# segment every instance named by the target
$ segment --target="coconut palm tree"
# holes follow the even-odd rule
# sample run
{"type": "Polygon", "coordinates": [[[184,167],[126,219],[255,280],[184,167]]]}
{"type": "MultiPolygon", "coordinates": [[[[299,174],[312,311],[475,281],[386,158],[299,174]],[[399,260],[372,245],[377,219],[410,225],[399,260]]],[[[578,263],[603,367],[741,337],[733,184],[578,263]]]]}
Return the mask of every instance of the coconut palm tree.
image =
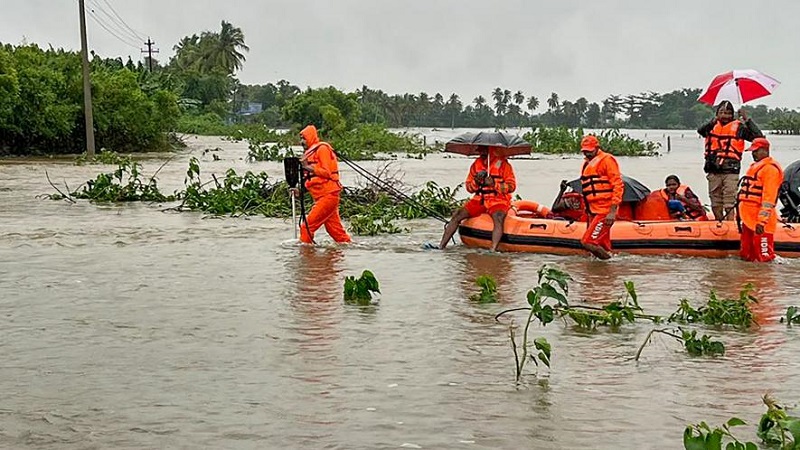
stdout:
{"type": "Polygon", "coordinates": [[[558,110],[560,104],[559,100],[559,96],[554,92],[552,92],[550,96],[547,101],[547,102],[549,109],[554,111],[558,110]]]}
{"type": "Polygon", "coordinates": [[[242,68],[242,66],[246,59],[242,51],[247,52],[249,48],[244,41],[244,35],[241,29],[233,26],[232,24],[223,20],[221,23],[221,29],[219,33],[204,33],[201,37],[201,41],[205,40],[207,42],[201,42],[201,49],[203,52],[204,68],[209,71],[215,68],[221,68],[231,74],[242,68]]]}
{"type": "Polygon", "coordinates": [[[539,106],[539,102],[538,98],[534,96],[530,96],[527,103],[527,108],[532,114],[539,106]]]}
{"type": "Polygon", "coordinates": [[[525,96],[522,91],[518,91],[514,94],[513,98],[514,102],[518,105],[522,105],[522,104],[525,100],[525,96]]]}

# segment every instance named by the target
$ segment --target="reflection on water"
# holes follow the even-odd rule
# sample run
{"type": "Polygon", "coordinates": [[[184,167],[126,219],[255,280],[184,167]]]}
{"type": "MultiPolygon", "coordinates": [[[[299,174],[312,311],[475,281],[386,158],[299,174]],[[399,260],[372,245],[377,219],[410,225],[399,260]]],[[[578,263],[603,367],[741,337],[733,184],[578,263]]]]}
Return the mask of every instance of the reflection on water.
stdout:
{"type": "MultiPolygon", "coordinates": [[[[169,214],[150,204],[96,206],[33,199],[38,194],[52,192],[43,172],[74,187],[111,166],[75,166],[63,160],[0,163],[0,357],[0,448],[404,448],[612,448],[679,448],[685,424],[702,420],[718,424],[734,415],[754,424],[764,408],[759,399],[768,390],[789,404],[800,400],[800,343],[795,330],[777,322],[800,293],[799,261],[759,265],[728,259],[619,256],[609,263],[578,256],[498,254],[456,246],[443,252],[420,250],[420,242],[435,241],[442,231],[438,221],[410,222],[411,234],[358,238],[354,245],[312,247],[289,244],[293,231],[288,221],[259,218],[210,220],[194,213],[169,214]],[[689,358],[674,340],[661,337],[647,347],[639,364],[630,360],[653,325],[641,323],[583,334],[559,323],[531,327],[532,336],[545,336],[553,346],[552,369],[529,367],[522,384],[515,386],[507,320],[497,324],[493,315],[504,309],[526,305],[525,297],[543,264],[561,267],[574,277],[569,300],[601,305],[624,296],[624,281],[634,281],[644,311],[668,316],[685,297],[699,307],[714,288],[720,297],[736,297],[745,283],[754,282],[759,303],[753,307],[760,326],[750,331],[699,328],[727,345],[727,355],[717,358],[689,358]],[[343,305],[343,278],[372,270],[381,284],[380,302],[370,308],[343,305]],[[498,283],[499,303],[481,305],[469,300],[479,275],[491,275],[498,283]]],[[[656,159],[619,158],[623,169],[652,187],[660,186],[666,173],[676,173],[702,195],[701,145],[691,132],[648,131],[652,138],[672,137],[673,152],[656,159]]],[[[262,171],[281,178],[281,163],[245,163],[246,144],[197,137],[186,152],[159,172],[159,187],[168,192],[181,187],[188,157],[199,156],[205,177],[228,169],[262,171]],[[222,161],[214,161],[201,150],[221,146],[222,161]]],[[[557,193],[559,180],[578,176],[578,157],[514,160],[522,197],[549,201],[557,193]]],[[[411,186],[432,179],[450,187],[462,182],[470,161],[432,155],[424,160],[397,160],[411,186]]],[[[797,158],[798,137],[775,137],[777,159],[785,164],[797,158]]],[[[158,169],[162,155],[144,158],[144,174],[158,169]]],[[[348,168],[341,169],[345,184],[352,184],[356,176],[348,168]]],[[[751,427],[740,436],[755,441],[751,427]]],[[[446,140],[451,130],[432,133],[446,140]]],[[[372,170],[379,162],[364,162],[372,170]]]]}

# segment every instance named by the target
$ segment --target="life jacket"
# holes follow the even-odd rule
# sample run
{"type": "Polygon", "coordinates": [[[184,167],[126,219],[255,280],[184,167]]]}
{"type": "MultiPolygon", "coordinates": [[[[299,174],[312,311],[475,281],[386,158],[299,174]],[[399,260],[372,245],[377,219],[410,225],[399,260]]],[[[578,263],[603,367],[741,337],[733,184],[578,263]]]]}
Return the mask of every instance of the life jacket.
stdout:
{"type": "Polygon", "coordinates": [[[737,206],[738,216],[749,228],[754,229],[755,225],[759,223],[765,224],[766,233],[773,233],[777,222],[777,213],[775,209],[777,198],[764,198],[765,183],[761,171],[767,167],[775,167],[778,171],[778,177],[766,181],[776,184],[770,187],[777,193],[783,178],[783,171],[779,164],[772,158],[768,157],[750,166],[746,175],[741,178],[739,191],[737,197],[737,206]]]}
{"type": "Polygon", "coordinates": [[[733,120],[724,125],[717,121],[712,129],[706,137],[705,144],[705,156],[706,164],[704,168],[707,173],[739,173],[741,164],[742,154],[745,148],[745,140],[737,137],[741,122],[737,120],[733,120]]]}
{"type": "MultiPolygon", "coordinates": [[[[614,157],[600,150],[597,155],[592,159],[584,162],[581,177],[581,187],[587,210],[591,214],[596,214],[605,213],[614,201],[614,187],[611,183],[610,179],[606,173],[608,171],[607,160],[614,157]]],[[[618,202],[621,203],[621,192],[618,202]]]]}
{"type": "MultiPolygon", "coordinates": [[[[705,212],[696,210],[690,208],[687,202],[681,201],[685,209],[687,215],[691,220],[702,221],[707,221],[708,218],[705,212]]],[[[658,191],[658,192],[665,203],[673,200],[666,191],[666,189],[662,189],[658,191]]],[[[685,197],[687,191],[689,186],[684,185],[680,185],[676,191],[677,194],[685,197]]]]}
{"type": "Polygon", "coordinates": [[[745,203],[749,202],[761,205],[764,186],[762,181],[758,179],[758,175],[761,170],[768,166],[772,166],[777,168],[782,172],[780,166],[772,160],[761,164],[757,163],[752,165],[745,176],[742,177],[740,181],[740,187],[737,198],[740,203],[745,203]]]}
{"type": "Polygon", "coordinates": [[[329,143],[325,142],[319,140],[316,128],[310,125],[301,131],[309,147],[304,153],[303,158],[316,169],[312,171],[303,170],[305,187],[315,199],[327,194],[336,193],[342,190],[336,157],[332,147],[329,143]]]}
{"type": "Polygon", "coordinates": [[[513,170],[507,160],[502,158],[496,158],[491,163],[491,167],[487,167],[487,163],[486,158],[480,157],[473,162],[466,183],[467,190],[476,194],[482,197],[487,196],[494,196],[505,199],[510,200],[511,194],[516,188],[516,182],[513,170]],[[482,170],[492,177],[494,182],[492,186],[478,186],[474,180],[474,175],[482,170]]]}

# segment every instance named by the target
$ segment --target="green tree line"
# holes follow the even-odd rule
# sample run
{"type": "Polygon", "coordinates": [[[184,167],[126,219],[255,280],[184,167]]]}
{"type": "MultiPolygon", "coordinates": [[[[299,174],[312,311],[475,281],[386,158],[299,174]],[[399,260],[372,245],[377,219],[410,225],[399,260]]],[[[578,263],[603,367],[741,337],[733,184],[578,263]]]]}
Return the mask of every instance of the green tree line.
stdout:
{"type": "MultiPolygon", "coordinates": [[[[712,117],[712,109],[695,101],[701,90],[686,88],[662,94],[651,92],[624,96],[613,95],[598,103],[585,99],[563,100],[554,92],[543,102],[535,96],[498,87],[469,101],[456,93],[415,93],[393,94],[364,86],[351,93],[332,87],[302,89],[286,80],[257,85],[242,85],[236,77],[246,60],[248,50],[242,30],[223,20],[218,31],[206,31],[182,38],[172,49],[176,52],[165,65],[153,60],[144,64],[118,58],[104,58],[92,52],[91,67],[97,147],[123,152],[165,149],[170,132],[226,135],[248,126],[259,128],[297,127],[313,122],[334,137],[345,138],[348,132],[362,132],[357,141],[370,142],[387,127],[524,127],[692,129],[712,117]]],[[[0,43],[0,154],[77,153],[85,148],[81,62],[78,52],[27,45],[14,46],[0,43]]],[[[764,128],[795,134],[800,133],[800,112],[760,105],[749,108],[751,117],[764,128]]]]}

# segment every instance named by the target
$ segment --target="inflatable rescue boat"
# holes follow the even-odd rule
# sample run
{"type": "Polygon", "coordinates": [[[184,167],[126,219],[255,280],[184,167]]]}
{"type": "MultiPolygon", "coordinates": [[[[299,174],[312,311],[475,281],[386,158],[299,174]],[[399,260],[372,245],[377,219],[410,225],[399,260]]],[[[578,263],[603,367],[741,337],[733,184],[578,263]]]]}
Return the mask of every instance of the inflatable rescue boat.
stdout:
{"type": "MultiPolygon", "coordinates": [[[[647,255],[661,255],[668,254],[709,257],[722,257],[739,255],[740,237],[736,222],[698,221],[627,221],[617,220],[611,230],[612,247],[614,252],[647,255]]],[[[560,254],[587,254],[580,241],[587,227],[586,223],[566,220],[538,218],[535,210],[525,207],[533,202],[516,202],[507,217],[499,250],[503,251],[560,254]]],[[[459,235],[465,246],[490,248],[493,222],[487,214],[463,221],[459,228],[459,235]]],[[[779,223],[774,235],[775,253],[784,257],[800,257],[800,223],[779,223]]]]}

